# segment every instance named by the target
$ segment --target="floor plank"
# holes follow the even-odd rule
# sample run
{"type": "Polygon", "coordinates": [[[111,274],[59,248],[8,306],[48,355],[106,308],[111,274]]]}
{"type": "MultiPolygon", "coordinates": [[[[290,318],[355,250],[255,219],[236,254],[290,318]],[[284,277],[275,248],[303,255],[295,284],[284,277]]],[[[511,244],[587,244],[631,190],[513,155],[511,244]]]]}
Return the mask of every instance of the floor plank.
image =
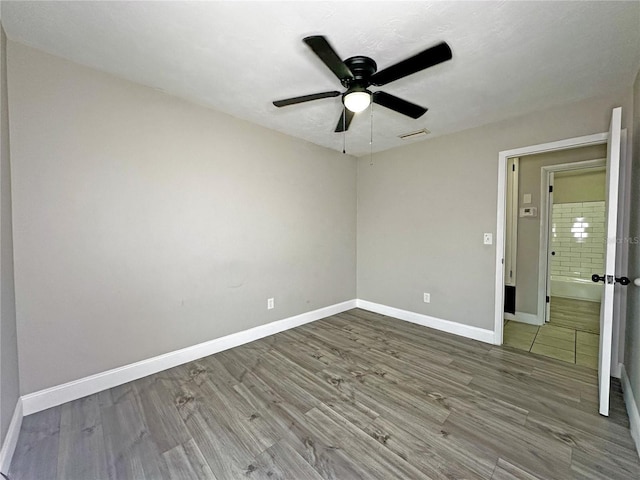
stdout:
{"type": "Polygon", "coordinates": [[[97,395],[93,395],[65,404],[61,406],[61,414],[58,457],[68,460],[58,463],[57,479],[73,479],[77,478],[96,479],[108,478],[101,414],[97,395]]]}
{"type": "Polygon", "coordinates": [[[279,442],[260,454],[252,464],[252,469],[249,475],[252,479],[286,480],[290,479],[305,480],[322,480],[323,478],[311,465],[286,442],[279,442]]]}
{"type": "MultiPolygon", "coordinates": [[[[597,410],[597,373],[589,368],[509,348],[489,345],[366,311],[356,309],[213,355],[25,418],[10,473],[12,480],[164,479],[187,480],[379,478],[515,480],[616,479],[640,478],[640,464],[632,441],[619,382],[612,382],[611,417],[601,417],[597,410]]],[[[577,336],[584,347],[594,342],[592,334],[577,336]]],[[[555,326],[543,335],[565,335],[555,326]]]]}
{"type": "MultiPolygon", "coordinates": [[[[102,410],[102,423],[104,435],[108,474],[110,479],[135,478],[143,480],[150,480],[167,477],[166,465],[157,446],[151,437],[137,398],[131,384],[127,384],[124,388],[118,387],[112,390],[112,403],[102,410]]],[[[61,458],[58,462],[68,462],[69,458],[61,458]]]]}
{"type": "MultiPolygon", "coordinates": [[[[184,444],[179,445],[168,451],[162,454],[166,463],[170,480],[216,480],[216,477],[211,470],[196,443],[191,439],[184,444]]],[[[88,479],[93,477],[84,477],[88,479]]]]}
{"type": "Polygon", "coordinates": [[[525,471],[520,468],[513,465],[503,459],[499,459],[499,460],[494,473],[491,479],[494,480],[541,480],[541,478],[533,475],[525,471]]]}
{"type": "Polygon", "coordinates": [[[53,480],[57,479],[57,473],[59,460],[58,451],[60,435],[60,429],[61,407],[55,407],[24,417],[16,449],[8,475],[13,479],[46,480],[53,480]]]}

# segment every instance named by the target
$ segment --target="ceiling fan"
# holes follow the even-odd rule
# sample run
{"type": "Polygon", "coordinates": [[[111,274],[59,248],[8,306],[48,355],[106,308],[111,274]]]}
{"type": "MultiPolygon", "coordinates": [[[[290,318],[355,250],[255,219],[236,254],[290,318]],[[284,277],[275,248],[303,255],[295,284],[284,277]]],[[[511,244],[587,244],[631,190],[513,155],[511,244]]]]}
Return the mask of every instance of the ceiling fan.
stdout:
{"type": "Polygon", "coordinates": [[[378,72],[376,62],[371,58],[364,56],[355,56],[342,61],[324,36],[310,36],[302,39],[311,49],[336,76],[347,90],[344,92],[330,91],[290,98],[272,102],[277,107],[281,107],[326,98],[341,96],[345,107],[334,132],[342,132],[348,129],[355,113],[365,110],[372,101],[375,103],[415,119],[425,114],[428,109],[381,91],[372,92],[367,89],[371,86],[381,86],[448,60],[452,59],[452,52],[447,43],[442,42],[413,56],[388,67],[378,72]]]}

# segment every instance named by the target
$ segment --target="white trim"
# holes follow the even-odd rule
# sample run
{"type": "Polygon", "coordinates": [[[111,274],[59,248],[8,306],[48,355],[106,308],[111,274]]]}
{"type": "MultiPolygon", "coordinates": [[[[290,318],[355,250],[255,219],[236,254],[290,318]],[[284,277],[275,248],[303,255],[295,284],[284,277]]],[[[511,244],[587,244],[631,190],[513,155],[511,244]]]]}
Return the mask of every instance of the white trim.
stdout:
{"type": "MultiPolygon", "coordinates": [[[[546,187],[546,191],[541,194],[541,214],[539,229],[540,234],[539,241],[538,289],[538,313],[543,323],[550,321],[551,296],[550,265],[550,259],[549,255],[551,230],[552,212],[554,201],[554,197],[553,188],[555,184],[555,171],[546,170],[543,166],[541,170],[541,176],[546,172],[546,187]],[[544,203],[544,210],[542,207],[544,203]],[[544,221],[542,217],[544,214],[544,221]]],[[[545,182],[541,182],[542,186],[545,182]]]]}
{"type": "Polygon", "coordinates": [[[608,279],[604,283],[600,314],[599,363],[598,373],[599,387],[599,413],[604,416],[609,416],[610,398],[610,383],[612,358],[618,358],[617,352],[613,353],[613,336],[615,293],[615,282],[610,282],[608,278],[615,276],[618,224],[618,211],[621,152],[622,107],[617,107],[612,109],[609,131],[609,139],[607,143],[607,153],[605,225],[605,236],[606,240],[604,255],[604,274],[608,279]]]}
{"type": "Polygon", "coordinates": [[[481,341],[487,343],[493,343],[494,337],[493,331],[476,327],[470,326],[455,322],[392,307],[364,300],[357,299],[356,303],[358,308],[385,315],[427,327],[446,332],[481,341]]]}
{"type": "Polygon", "coordinates": [[[120,385],[179,365],[257,340],[261,338],[355,308],[357,303],[354,299],[249,329],[134,363],[32,393],[22,396],[23,415],[28,415],[120,385]]]}
{"type": "Polygon", "coordinates": [[[516,286],[517,270],[517,248],[518,244],[517,240],[518,226],[519,184],[519,157],[514,157],[506,160],[512,160],[513,169],[507,171],[507,187],[506,191],[507,197],[505,205],[505,260],[504,265],[505,279],[504,286],[516,286]],[[511,274],[509,278],[505,277],[508,269],[511,274]],[[506,228],[510,225],[511,228],[506,228]]]}
{"type": "Polygon", "coordinates": [[[17,443],[22,423],[23,415],[23,405],[22,400],[18,398],[15,409],[0,451],[0,472],[4,473],[8,472],[17,443]]]}
{"type": "Polygon", "coordinates": [[[515,314],[509,314],[505,313],[504,316],[505,319],[533,325],[540,326],[544,323],[538,315],[529,313],[521,312],[516,311],[515,314]]]}
{"type": "Polygon", "coordinates": [[[498,176],[497,211],[496,238],[495,236],[496,248],[495,260],[496,264],[495,291],[494,318],[494,336],[493,343],[496,345],[502,345],[503,341],[504,313],[504,264],[506,232],[506,179],[507,159],[518,155],[504,155],[501,151],[499,155],[498,176]]]}
{"type": "Polygon", "coordinates": [[[621,380],[625,404],[629,419],[631,435],[635,443],[638,454],[640,457],[640,416],[639,405],[634,397],[630,382],[625,369],[624,364],[621,364],[621,380]]]}
{"type": "Polygon", "coordinates": [[[623,364],[618,362],[614,363],[616,364],[612,364],[611,375],[613,377],[619,379],[621,379],[622,375],[623,364]]]}
{"type": "Polygon", "coordinates": [[[495,286],[494,321],[494,344],[499,345],[503,344],[503,333],[504,277],[505,221],[506,179],[506,166],[508,158],[546,152],[562,150],[591,145],[606,143],[608,138],[608,132],[566,139],[558,141],[512,149],[499,152],[497,206],[496,243],[496,252],[495,263],[496,267],[495,286]]]}
{"type": "MultiPolygon", "coordinates": [[[[631,216],[626,212],[630,212],[631,198],[631,161],[627,161],[627,129],[621,129],[621,163],[620,167],[621,175],[619,186],[618,217],[618,239],[629,239],[629,224],[631,216]]],[[[625,336],[627,308],[627,287],[617,286],[614,302],[612,350],[612,365],[617,365],[624,361],[625,336]]],[[[617,244],[616,263],[616,276],[628,276],[629,268],[628,258],[629,248],[629,243],[625,241],[617,244]]],[[[621,378],[619,373],[616,378],[621,378]]],[[[613,372],[611,376],[616,376],[613,372]]]]}

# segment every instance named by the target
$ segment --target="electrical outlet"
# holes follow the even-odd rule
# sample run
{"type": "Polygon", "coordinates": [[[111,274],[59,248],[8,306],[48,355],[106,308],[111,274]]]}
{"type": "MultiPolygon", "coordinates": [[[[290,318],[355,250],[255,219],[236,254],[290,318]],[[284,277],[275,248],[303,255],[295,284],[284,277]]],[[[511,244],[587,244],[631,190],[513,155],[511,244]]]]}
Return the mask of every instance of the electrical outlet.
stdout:
{"type": "Polygon", "coordinates": [[[491,245],[493,242],[493,238],[492,233],[484,233],[484,244],[487,245],[491,245]]]}
{"type": "Polygon", "coordinates": [[[268,298],[267,301],[267,308],[270,309],[274,309],[274,298],[268,298]]]}
{"type": "Polygon", "coordinates": [[[430,293],[424,293],[423,299],[424,303],[430,303],[430,293]]]}

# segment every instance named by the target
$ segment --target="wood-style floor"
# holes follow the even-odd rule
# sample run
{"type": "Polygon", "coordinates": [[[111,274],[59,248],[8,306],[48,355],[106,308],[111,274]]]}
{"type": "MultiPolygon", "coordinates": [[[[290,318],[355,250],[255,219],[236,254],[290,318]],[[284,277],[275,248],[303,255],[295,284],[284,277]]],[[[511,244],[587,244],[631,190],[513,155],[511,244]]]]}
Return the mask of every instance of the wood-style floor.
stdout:
{"type": "Polygon", "coordinates": [[[596,373],[589,369],[505,347],[495,347],[361,310],[353,310],[184,365],[98,394],[26,417],[10,472],[11,480],[176,479],[429,479],[640,479],[640,466],[630,435],[619,384],[613,383],[611,417],[598,416],[596,373]]]}

